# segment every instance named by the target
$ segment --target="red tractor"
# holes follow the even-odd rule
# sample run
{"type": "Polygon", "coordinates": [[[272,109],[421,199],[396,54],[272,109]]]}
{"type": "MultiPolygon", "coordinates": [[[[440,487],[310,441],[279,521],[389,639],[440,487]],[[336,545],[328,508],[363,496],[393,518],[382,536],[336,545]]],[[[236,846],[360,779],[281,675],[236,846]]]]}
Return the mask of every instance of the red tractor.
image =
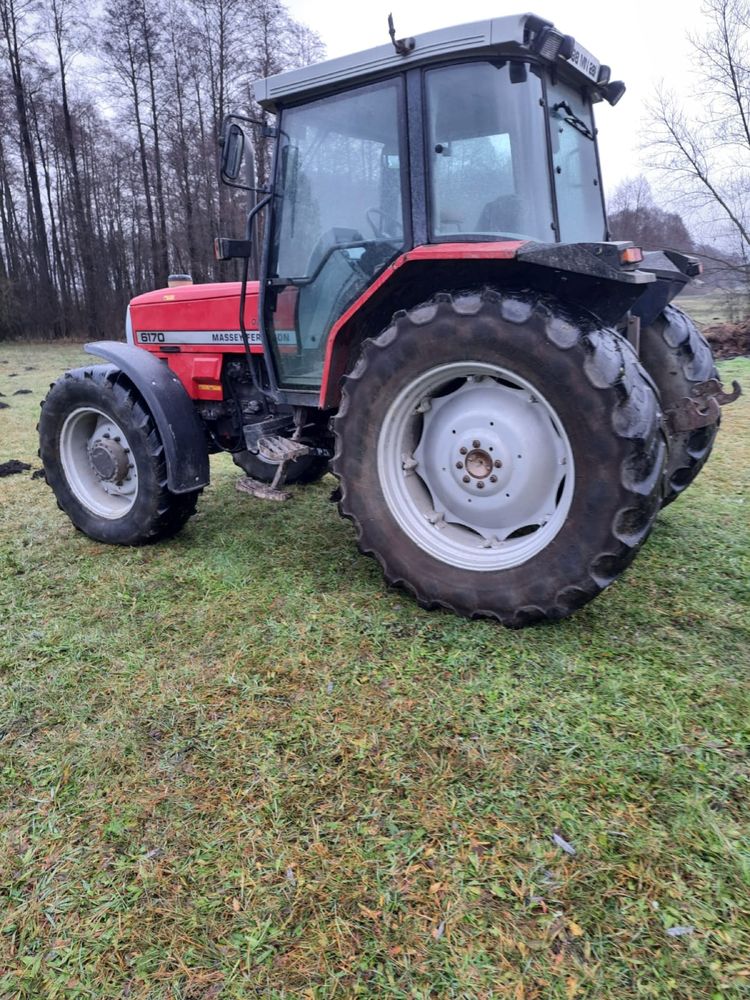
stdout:
{"type": "Polygon", "coordinates": [[[85,348],[108,363],[67,372],[49,391],[40,418],[41,453],[48,482],[74,525],[96,540],[134,546],[172,536],[184,526],[209,480],[209,454],[227,450],[247,475],[241,485],[258,496],[284,498],[283,484],[315,480],[329,469],[339,480],[339,511],[355,523],[360,550],[378,559],[388,583],[406,586],[423,607],[444,607],[466,616],[492,616],[511,626],[566,617],[621,575],[648,535],[658,511],[691,483],[710,454],[722,404],[737,395],[723,393],[708,346],[690,319],[670,302],[701,269],[696,261],[673,251],[643,253],[630,243],[608,240],[592,104],[618,101],[625,89],[589,52],[541,17],[525,14],[437,31],[415,39],[396,39],[391,24],[391,45],[261,80],[255,98],[274,118],[271,184],[256,189],[250,122],[230,115],[222,135],[222,179],[256,191],[244,240],[217,239],[217,257],[244,260],[243,282],[175,287],[138,296],[127,309],[126,342],[101,342],[85,348]],[[247,282],[255,220],[264,214],[259,282],[247,282]]]}

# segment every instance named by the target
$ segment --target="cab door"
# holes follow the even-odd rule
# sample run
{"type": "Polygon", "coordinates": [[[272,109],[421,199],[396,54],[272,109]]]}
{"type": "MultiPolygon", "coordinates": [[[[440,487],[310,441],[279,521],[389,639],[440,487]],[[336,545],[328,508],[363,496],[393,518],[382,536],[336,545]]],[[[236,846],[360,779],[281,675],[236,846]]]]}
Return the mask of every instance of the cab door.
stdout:
{"type": "Polygon", "coordinates": [[[333,324],[406,244],[406,169],[403,78],[398,77],[283,110],[279,122],[280,135],[263,314],[266,334],[274,352],[278,382],[281,389],[315,391],[321,386],[326,341],[333,324]]]}

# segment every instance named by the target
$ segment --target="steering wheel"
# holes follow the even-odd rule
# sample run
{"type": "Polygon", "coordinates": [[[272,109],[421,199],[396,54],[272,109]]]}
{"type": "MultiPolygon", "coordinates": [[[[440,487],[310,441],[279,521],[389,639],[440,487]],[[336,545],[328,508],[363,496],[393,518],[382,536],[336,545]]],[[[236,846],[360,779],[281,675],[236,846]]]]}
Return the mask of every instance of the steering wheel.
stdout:
{"type": "Polygon", "coordinates": [[[394,216],[390,215],[378,208],[371,208],[366,211],[365,216],[368,223],[372,229],[375,237],[379,239],[384,239],[396,237],[403,234],[403,225],[401,221],[394,216]]]}

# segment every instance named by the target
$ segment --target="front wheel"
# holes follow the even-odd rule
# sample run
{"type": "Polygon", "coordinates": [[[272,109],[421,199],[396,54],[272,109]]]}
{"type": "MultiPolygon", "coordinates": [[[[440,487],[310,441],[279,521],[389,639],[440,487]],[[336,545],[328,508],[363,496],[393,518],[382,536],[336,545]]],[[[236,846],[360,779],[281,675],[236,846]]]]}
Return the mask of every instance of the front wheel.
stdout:
{"type": "Polygon", "coordinates": [[[53,384],[43,404],[39,425],[40,452],[46,480],[53,490],[59,505],[77,528],[93,539],[114,544],[141,545],[175,535],[195,511],[200,490],[175,495],[168,488],[164,452],[155,423],[138,393],[116,368],[104,365],[70,371],[53,384]]]}
{"type": "Polygon", "coordinates": [[[665,451],[656,396],[634,357],[615,331],[599,329],[592,317],[567,313],[560,305],[533,295],[504,295],[489,291],[439,296],[410,312],[398,315],[385,333],[366,343],[359,361],[344,383],[341,408],[335,422],[336,450],[332,469],[341,481],[340,511],[356,523],[361,550],[378,558],[390,583],[406,585],[424,607],[443,606],[465,616],[491,616],[516,627],[546,618],[561,619],[593,598],[625,569],[646,537],[656,514],[665,451]]]}

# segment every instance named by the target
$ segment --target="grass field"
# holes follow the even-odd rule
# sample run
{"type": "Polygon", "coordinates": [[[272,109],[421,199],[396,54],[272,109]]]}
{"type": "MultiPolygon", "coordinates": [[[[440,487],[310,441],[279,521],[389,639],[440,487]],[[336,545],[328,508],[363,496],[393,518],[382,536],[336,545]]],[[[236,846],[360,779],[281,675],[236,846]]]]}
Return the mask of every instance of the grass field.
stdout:
{"type": "Polygon", "coordinates": [[[727,322],[736,323],[746,319],[750,314],[750,303],[747,296],[729,292],[719,291],[702,295],[683,295],[679,297],[676,304],[691,315],[695,322],[701,327],[727,322]]]}
{"type": "MultiPolygon", "coordinates": [[[[624,578],[572,620],[519,632],[420,610],[406,595],[385,589],[377,565],[356,553],[351,529],[328,501],[332,479],[304,489],[288,505],[266,505],[235,492],[235,466],[221,457],[195,520],[171,543],[138,550],[97,545],[74,531],[43,482],[24,474],[0,479],[0,997],[207,1000],[254,997],[501,998],[730,998],[750,995],[750,498],[750,393],[727,409],[715,454],[695,486],[660,516],[651,539],[624,578]]],[[[0,368],[0,462],[16,457],[38,466],[34,428],[39,402],[51,378],[83,357],[75,347],[3,345],[0,368]]],[[[750,360],[723,363],[723,377],[750,380],[750,360]]]]}

